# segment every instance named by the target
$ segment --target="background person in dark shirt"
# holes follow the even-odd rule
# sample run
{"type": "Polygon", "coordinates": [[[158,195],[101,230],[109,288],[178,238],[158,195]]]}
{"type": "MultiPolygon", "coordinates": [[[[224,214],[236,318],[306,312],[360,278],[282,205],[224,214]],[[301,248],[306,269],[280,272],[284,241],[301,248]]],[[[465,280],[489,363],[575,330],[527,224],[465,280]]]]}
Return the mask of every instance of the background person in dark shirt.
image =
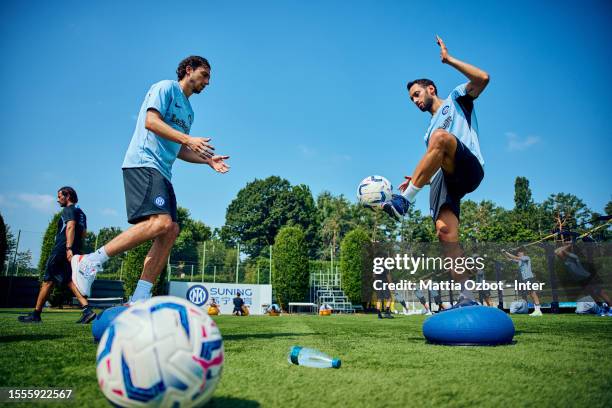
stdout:
{"type": "Polygon", "coordinates": [[[19,316],[18,321],[25,323],[40,323],[43,306],[50,295],[53,285],[68,286],[81,304],[82,310],[81,318],[76,322],[85,324],[91,322],[96,316],[95,312],[89,308],[88,302],[79,291],[72,279],[70,261],[74,254],[80,254],[87,227],[86,217],[83,211],[75,205],[78,201],[76,191],[70,187],[61,187],[57,193],[57,202],[63,209],[58,223],[54,246],[48,259],[45,272],[34,311],[26,316],[19,316]]]}
{"type": "Polygon", "coordinates": [[[234,308],[232,313],[235,315],[243,315],[243,310],[242,308],[244,304],[244,300],[240,297],[240,292],[237,292],[236,296],[233,300],[234,308]]]}

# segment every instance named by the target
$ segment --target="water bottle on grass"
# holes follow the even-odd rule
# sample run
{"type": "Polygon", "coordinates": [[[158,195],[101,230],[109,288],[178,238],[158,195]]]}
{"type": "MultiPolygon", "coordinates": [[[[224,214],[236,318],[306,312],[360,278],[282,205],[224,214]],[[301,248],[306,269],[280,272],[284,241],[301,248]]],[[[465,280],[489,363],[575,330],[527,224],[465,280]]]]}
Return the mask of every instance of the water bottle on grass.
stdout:
{"type": "Polygon", "coordinates": [[[290,349],[289,358],[288,357],[289,362],[293,364],[317,368],[340,368],[341,364],[340,359],[335,359],[317,350],[298,346],[295,346],[290,349]]]}

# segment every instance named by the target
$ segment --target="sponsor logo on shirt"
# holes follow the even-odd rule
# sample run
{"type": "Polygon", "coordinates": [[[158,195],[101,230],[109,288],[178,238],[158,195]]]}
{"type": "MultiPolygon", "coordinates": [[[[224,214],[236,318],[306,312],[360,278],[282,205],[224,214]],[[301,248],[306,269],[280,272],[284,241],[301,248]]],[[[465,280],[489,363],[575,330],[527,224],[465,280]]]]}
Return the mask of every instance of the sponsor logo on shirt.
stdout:
{"type": "Polygon", "coordinates": [[[442,114],[445,115],[447,114],[449,110],[449,106],[447,105],[448,106],[444,106],[442,110],[442,114]]]}
{"type": "Polygon", "coordinates": [[[188,124],[183,120],[177,117],[176,114],[173,114],[171,119],[169,120],[173,123],[180,127],[184,132],[184,133],[188,133],[190,125],[188,124]]]}
{"type": "Polygon", "coordinates": [[[449,127],[452,122],[452,117],[450,116],[448,116],[444,121],[442,125],[443,126],[440,126],[441,129],[445,129],[445,130],[449,127]]]}

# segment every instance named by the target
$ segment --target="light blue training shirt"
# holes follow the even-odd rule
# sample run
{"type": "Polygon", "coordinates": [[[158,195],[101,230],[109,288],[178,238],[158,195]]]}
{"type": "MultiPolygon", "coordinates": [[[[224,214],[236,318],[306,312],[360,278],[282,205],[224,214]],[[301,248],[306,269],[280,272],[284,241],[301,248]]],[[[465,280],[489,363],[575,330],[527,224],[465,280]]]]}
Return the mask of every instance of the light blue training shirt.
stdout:
{"type": "Polygon", "coordinates": [[[467,82],[456,87],[444,101],[438,110],[432,117],[424,139],[427,147],[431,134],[437,129],[444,129],[458,138],[476,157],[484,168],[484,160],[480,151],[478,132],[478,125],[473,102],[475,99],[466,92],[467,82]]]}
{"type": "Polygon", "coordinates": [[[523,280],[530,279],[534,278],[534,273],[533,275],[531,264],[531,260],[529,256],[523,255],[525,256],[520,257],[520,258],[517,262],[519,265],[519,269],[521,276],[523,280]]]}
{"type": "Polygon", "coordinates": [[[149,90],[141,107],[134,132],[123,162],[122,168],[148,167],[157,169],[166,179],[171,180],[172,172],[172,166],[180,150],[181,145],[161,137],[145,128],[146,115],[149,109],[155,109],[160,113],[165,123],[182,133],[189,134],[194,117],[194,113],[188,100],[177,81],[169,80],[163,80],[153,85],[149,90]]]}

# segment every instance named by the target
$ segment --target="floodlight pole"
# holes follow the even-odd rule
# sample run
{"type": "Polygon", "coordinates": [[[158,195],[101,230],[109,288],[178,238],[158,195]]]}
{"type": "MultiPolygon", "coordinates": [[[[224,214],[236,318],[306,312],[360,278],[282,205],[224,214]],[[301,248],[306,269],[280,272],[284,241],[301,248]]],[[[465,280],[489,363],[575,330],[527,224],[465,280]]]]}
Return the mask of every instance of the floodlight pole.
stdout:
{"type": "Polygon", "coordinates": [[[239,262],[240,258],[239,257],[240,249],[240,245],[241,244],[237,243],[237,251],[236,268],[236,284],[238,284],[239,278],[239,262]]]}

